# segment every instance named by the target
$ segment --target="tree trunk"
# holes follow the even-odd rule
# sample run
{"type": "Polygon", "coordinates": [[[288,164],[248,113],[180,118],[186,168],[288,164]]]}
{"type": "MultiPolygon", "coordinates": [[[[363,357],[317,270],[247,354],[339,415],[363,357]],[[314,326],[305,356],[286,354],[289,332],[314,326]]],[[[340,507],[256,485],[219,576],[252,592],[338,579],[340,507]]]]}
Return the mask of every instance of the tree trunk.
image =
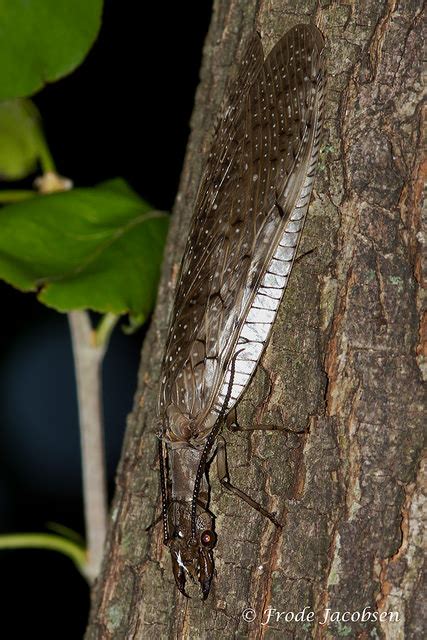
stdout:
{"type": "Polygon", "coordinates": [[[369,0],[349,3],[273,0],[216,0],[204,58],[185,164],[174,211],[156,311],[144,345],[135,408],[130,417],[120,467],[103,572],[94,589],[87,639],[214,638],[421,638],[422,500],[422,372],[426,362],[422,352],[422,309],[421,210],[422,166],[416,150],[421,148],[421,1],[369,0]],[[185,599],[175,588],[168,550],[163,546],[161,526],[144,531],[159,511],[159,494],[155,412],[160,364],[174,288],[213,121],[223,96],[225,85],[254,28],[261,33],[265,53],[294,24],[314,19],[328,40],[328,76],[324,138],[317,177],[300,253],[315,249],[296,264],[266,353],[248,390],[238,408],[238,421],[247,433],[226,434],[232,482],[279,514],[283,531],[223,490],[211,471],[212,510],[217,516],[216,576],[207,602],[185,599]],[[306,607],[315,612],[314,620],[288,621],[271,610],[296,613],[306,607]],[[380,621],[356,619],[366,607],[387,615],[380,621]],[[322,625],[326,610],[354,613],[322,625]],[[252,607],[254,620],[245,622],[242,611],[252,607]]]}

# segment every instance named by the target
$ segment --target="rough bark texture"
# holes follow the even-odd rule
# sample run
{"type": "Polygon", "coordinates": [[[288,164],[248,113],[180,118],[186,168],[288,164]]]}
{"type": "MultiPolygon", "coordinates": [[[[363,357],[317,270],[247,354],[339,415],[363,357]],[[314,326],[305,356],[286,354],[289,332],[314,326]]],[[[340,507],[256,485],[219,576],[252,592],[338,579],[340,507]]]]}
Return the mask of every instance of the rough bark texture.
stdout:
{"type": "Polygon", "coordinates": [[[171,638],[422,638],[422,405],[423,399],[422,372],[426,362],[422,349],[423,324],[421,207],[422,167],[418,152],[421,148],[421,1],[387,0],[332,2],[269,0],[217,0],[206,45],[187,155],[176,203],[156,312],[144,347],[135,409],[130,418],[118,475],[107,551],[102,574],[94,591],[88,639],[171,638]],[[260,30],[266,52],[291,25],[314,18],[327,38],[329,63],[324,141],[320,166],[300,252],[317,249],[296,264],[270,344],[238,412],[239,423],[248,432],[227,435],[232,481],[279,514],[285,526],[282,531],[222,490],[212,472],[212,505],[219,537],[216,553],[217,577],[206,603],[182,598],[174,586],[168,550],[162,546],[160,526],[146,535],[145,528],[160,509],[155,448],[155,407],[160,363],[175,282],[213,120],[224,92],[225,84],[253,28],[260,30]],[[320,626],[325,610],[361,612],[365,606],[381,612],[398,611],[399,621],[363,622],[338,621],[320,626]],[[307,606],[317,612],[314,622],[286,622],[284,616],[265,625],[267,607],[295,613],[307,606]],[[253,607],[257,619],[248,624],[241,615],[245,607],[253,607]]]}

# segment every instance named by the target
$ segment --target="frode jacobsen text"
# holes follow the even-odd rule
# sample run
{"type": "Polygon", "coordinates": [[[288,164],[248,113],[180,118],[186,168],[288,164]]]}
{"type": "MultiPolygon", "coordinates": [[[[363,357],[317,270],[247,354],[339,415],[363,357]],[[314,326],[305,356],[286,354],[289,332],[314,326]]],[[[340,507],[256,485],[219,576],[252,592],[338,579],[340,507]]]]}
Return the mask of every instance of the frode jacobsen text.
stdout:
{"type": "Polygon", "coordinates": [[[338,623],[367,623],[388,621],[395,622],[399,622],[399,615],[398,611],[385,611],[379,612],[368,606],[360,610],[350,611],[339,611],[328,608],[316,613],[311,607],[307,606],[298,611],[281,611],[273,607],[268,607],[263,611],[260,617],[252,607],[246,607],[242,613],[242,618],[249,623],[253,622],[259,617],[260,624],[264,626],[277,623],[289,623],[293,622],[306,623],[317,623],[322,626],[338,623]]]}

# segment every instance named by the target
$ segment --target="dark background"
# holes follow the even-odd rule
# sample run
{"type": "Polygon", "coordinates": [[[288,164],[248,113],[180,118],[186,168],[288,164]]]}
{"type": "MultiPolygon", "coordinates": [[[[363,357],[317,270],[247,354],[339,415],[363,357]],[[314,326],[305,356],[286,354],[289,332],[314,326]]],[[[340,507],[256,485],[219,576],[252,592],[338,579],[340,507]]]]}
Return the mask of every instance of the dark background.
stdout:
{"type": "MultiPolygon", "coordinates": [[[[88,186],[109,178],[120,176],[157,208],[170,210],[176,193],[189,130],[188,125],[198,78],[202,47],[209,23],[211,4],[208,0],[187,3],[143,3],[127,0],[107,0],[100,36],[82,66],[70,76],[42,90],[34,99],[43,117],[48,141],[60,173],[73,179],[76,186],[88,186]]],[[[20,293],[0,282],[1,303],[0,400],[0,520],[2,532],[46,531],[46,522],[55,521],[84,534],[78,426],[71,350],[66,317],[39,305],[33,295],[20,293]]],[[[13,638],[78,639],[83,636],[89,608],[89,588],[70,560],[58,553],[38,550],[0,551],[2,594],[1,637],[12,637],[6,629],[14,629],[13,638]]],[[[106,359],[104,372],[107,449],[111,495],[114,488],[114,471],[119,457],[126,416],[131,409],[143,332],[127,338],[116,328],[106,359]]]]}

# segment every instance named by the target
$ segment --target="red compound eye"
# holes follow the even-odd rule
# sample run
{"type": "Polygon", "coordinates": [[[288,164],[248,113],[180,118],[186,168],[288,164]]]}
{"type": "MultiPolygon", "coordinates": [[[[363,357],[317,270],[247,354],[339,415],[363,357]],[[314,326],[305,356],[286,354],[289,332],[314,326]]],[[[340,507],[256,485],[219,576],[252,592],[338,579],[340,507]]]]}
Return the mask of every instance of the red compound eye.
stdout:
{"type": "Polygon", "coordinates": [[[201,541],[203,545],[207,547],[211,547],[215,545],[216,539],[216,535],[214,531],[210,530],[207,530],[202,533],[201,537],[201,541]]]}

